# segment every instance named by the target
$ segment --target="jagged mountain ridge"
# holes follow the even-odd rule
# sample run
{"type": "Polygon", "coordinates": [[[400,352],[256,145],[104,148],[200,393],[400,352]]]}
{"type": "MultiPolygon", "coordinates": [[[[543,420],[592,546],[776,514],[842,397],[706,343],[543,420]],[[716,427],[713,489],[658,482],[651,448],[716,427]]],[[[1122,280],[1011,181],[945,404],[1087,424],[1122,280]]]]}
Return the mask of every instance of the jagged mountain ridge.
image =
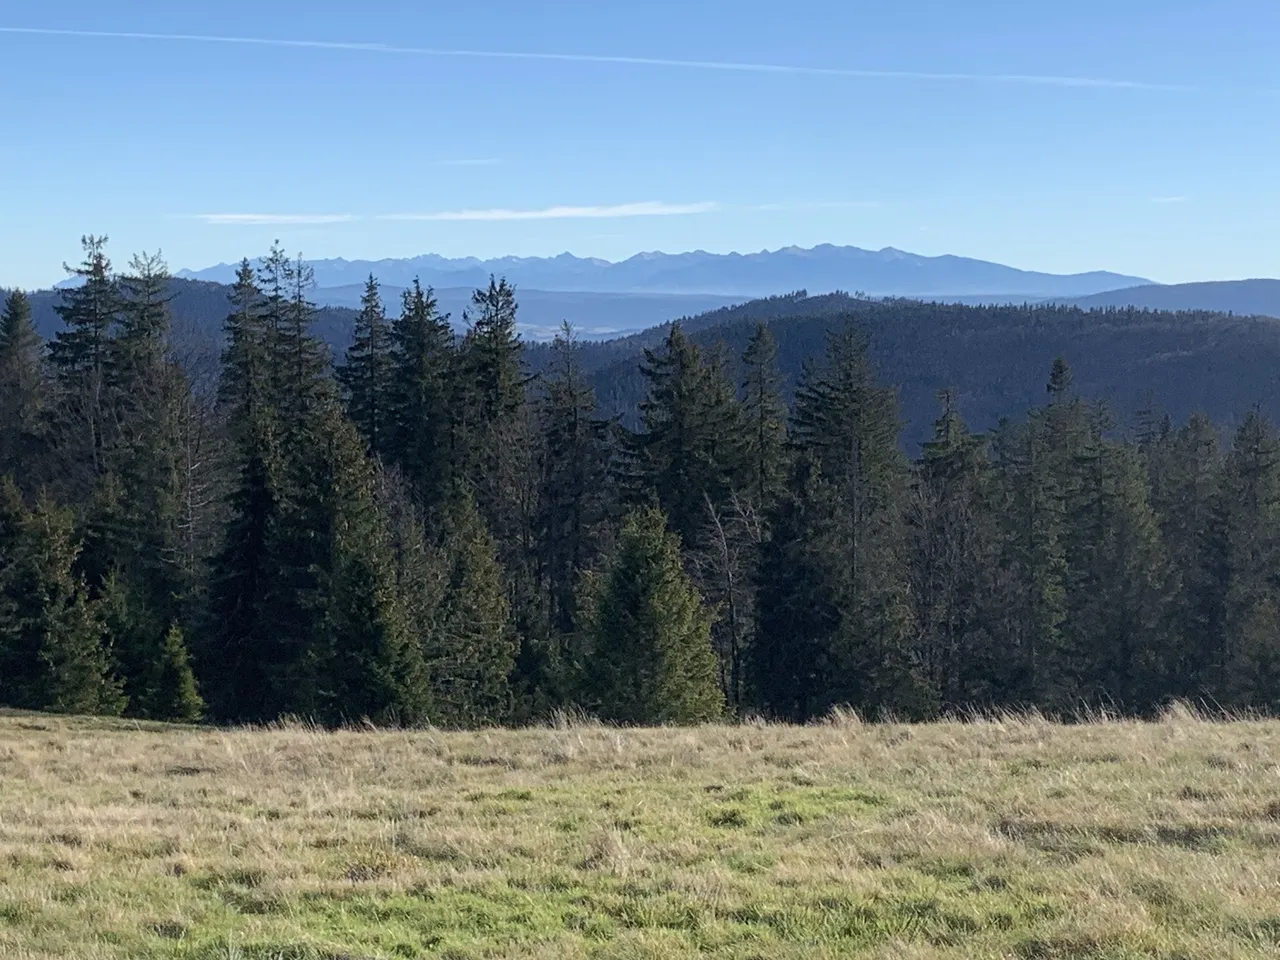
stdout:
{"type": "MultiPolygon", "coordinates": [[[[950,255],[927,257],[888,247],[877,251],[825,244],[809,249],[794,247],[743,254],[717,254],[700,251],[678,254],[642,253],[617,263],[565,254],[548,258],[505,257],[489,260],[471,258],[451,259],[432,254],[403,259],[366,260],[324,259],[310,261],[319,289],[360,284],[371,274],[388,286],[406,286],[416,277],[425,285],[440,287],[473,287],[485,283],[491,274],[505,277],[514,284],[538,290],[607,293],[694,293],[738,297],[765,296],[802,288],[814,292],[861,291],[873,296],[956,297],[1022,297],[1033,299],[1085,296],[1113,289],[1148,284],[1148,280],[1105,271],[1065,275],[1023,270],[992,262],[950,255]]],[[[227,283],[234,279],[235,265],[222,264],[204,269],[179,271],[178,277],[227,283]]]]}

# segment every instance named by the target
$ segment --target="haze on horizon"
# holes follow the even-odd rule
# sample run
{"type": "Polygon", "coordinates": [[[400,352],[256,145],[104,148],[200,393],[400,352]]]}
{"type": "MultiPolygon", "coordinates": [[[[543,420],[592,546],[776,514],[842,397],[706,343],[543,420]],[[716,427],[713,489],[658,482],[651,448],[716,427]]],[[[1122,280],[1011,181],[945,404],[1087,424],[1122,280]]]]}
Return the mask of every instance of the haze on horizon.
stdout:
{"type": "Polygon", "coordinates": [[[1081,3],[1053,11],[993,0],[963,6],[916,0],[869,11],[835,3],[653,3],[640,8],[560,3],[533,9],[507,0],[429,12],[382,4],[227,2],[214,11],[128,0],[105,8],[80,0],[53,0],[0,16],[0,89],[20,92],[0,99],[10,146],[0,153],[1,285],[45,286],[58,281],[83,232],[107,233],[116,259],[160,246],[175,271],[258,255],[275,239],[310,258],[584,256],[619,261],[644,250],[742,252],[826,243],[966,256],[1054,274],[1106,270],[1170,282],[1276,275],[1280,252],[1270,224],[1280,218],[1280,195],[1273,174],[1280,129],[1266,121],[1280,101],[1280,71],[1270,50],[1280,12],[1262,1],[1081,3]]]}

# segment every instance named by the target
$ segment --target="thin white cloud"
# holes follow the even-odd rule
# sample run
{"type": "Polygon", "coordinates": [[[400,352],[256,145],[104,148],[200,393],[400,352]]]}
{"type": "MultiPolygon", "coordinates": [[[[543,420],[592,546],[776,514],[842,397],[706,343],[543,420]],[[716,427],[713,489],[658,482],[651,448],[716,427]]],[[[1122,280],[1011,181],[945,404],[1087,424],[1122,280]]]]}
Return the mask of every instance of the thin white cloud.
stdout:
{"type": "Polygon", "coordinates": [[[479,167],[499,165],[502,161],[498,158],[462,158],[458,159],[446,159],[437,161],[437,165],[442,166],[465,167],[479,167]]]}
{"type": "Polygon", "coordinates": [[[1178,196],[1169,196],[1152,198],[1150,203],[1163,205],[1174,204],[1178,204],[1186,202],[1187,196],[1176,195],[1178,196]]]}
{"type": "Polygon", "coordinates": [[[691,60],[594,54],[505,51],[411,47],[374,43],[125,31],[101,31],[29,27],[0,26],[0,33],[9,34],[148,41],[246,45],[433,57],[551,61],[757,73],[835,78],[1010,84],[1171,92],[1195,92],[1198,88],[1191,86],[1108,78],[1050,75],[876,70],[760,63],[691,60]]]}
{"type": "Polygon", "coordinates": [[[865,201],[810,201],[765,203],[752,205],[746,208],[754,212],[793,212],[836,209],[870,209],[877,208],[883,205],[880,201],[869,200],[865,201]]]}
{"type": "Polygon", "coordinates": [[[392,221],[452,221],[499,222],[568,219],[597,219],[689,215],[707,213],[716,210],[718,205],[708,202],[677,204],[653,201],[607,206],[558,206],[533,210],[497,209],[472,209],[426,213],[399,213],[382,215],[378,219],[392,221]]]}
{"type": "Polygon", "coordinates": [[[248,213],[212,213],[194,215],[193,218],[211,225],[311,225],[345,223],[361,219],[350,214],[270,214],[248,213]]]}

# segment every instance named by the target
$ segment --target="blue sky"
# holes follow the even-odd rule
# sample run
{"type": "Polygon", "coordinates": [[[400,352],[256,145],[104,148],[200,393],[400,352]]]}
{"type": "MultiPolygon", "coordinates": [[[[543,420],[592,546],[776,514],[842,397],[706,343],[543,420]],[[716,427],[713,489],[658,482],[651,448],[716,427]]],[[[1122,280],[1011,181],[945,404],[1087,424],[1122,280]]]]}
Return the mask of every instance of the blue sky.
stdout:
{"type": "Polygon", "coordinates": [[[752,250],[826,242],[967,255],[1056,272],[1111,269],[1169,282],[1280,274],[1280,6],[1270,1],[883,2],[526,2],[245,2],[182,4],[152,0],[0,0],[0,284],[43,285],[58,279],[84,232],[108,233],[115,258],[160,247],[173,267],[198,267],[262,252],[275,237],[311,258],[574,253],[618,259],[643,250],[752,250]]]}

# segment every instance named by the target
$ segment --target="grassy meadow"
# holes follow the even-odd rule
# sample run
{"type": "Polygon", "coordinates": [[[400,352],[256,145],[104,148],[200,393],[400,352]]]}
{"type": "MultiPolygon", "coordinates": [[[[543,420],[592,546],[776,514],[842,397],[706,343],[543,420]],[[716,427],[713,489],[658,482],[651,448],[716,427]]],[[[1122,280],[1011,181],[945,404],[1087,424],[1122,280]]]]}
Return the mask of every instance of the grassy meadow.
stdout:
{"type": "Polygon", "coordinates": [[[924,725],[861,725],[853,717],[814,727],[719,726],[696,729],[618,730],[585,723],[514,732],[325,732],[297,726],[263,730],[212,730],[17,714],[0,715],[0,958],[189,958],[193,960],[346,960],[412,957],[483,958],[1015,958],[1021,960],[1274,957],[1280,954],[1280,722],[1210,723],[1179,709],[1158,723],[1103,722],[1063,727],[1035,718],[924,725]]]}

